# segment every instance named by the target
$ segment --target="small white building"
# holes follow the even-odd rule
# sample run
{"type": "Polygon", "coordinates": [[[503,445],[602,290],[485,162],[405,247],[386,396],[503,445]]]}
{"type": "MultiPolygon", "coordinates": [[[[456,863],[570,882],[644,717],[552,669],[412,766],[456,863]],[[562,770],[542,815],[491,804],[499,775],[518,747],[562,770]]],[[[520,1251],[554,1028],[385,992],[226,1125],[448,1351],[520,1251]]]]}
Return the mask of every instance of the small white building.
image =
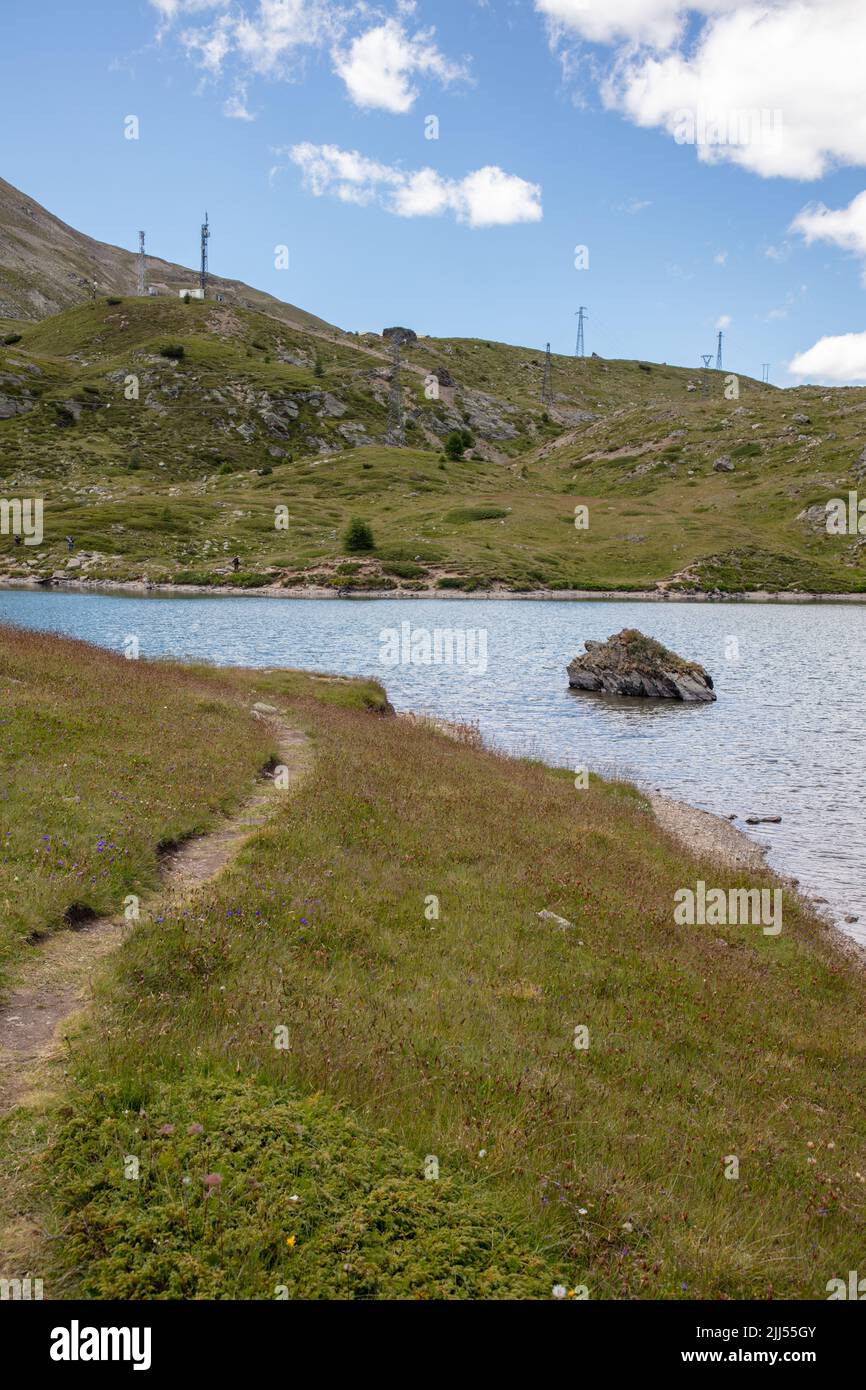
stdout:
{"type": "Polygon", "coordinates": [[[203,300],[205,296],[201,288],[193,288],[195,289],[181,290],[178,291],[179,298],[183,299],[188,295],[190,299],[203,300]]]}

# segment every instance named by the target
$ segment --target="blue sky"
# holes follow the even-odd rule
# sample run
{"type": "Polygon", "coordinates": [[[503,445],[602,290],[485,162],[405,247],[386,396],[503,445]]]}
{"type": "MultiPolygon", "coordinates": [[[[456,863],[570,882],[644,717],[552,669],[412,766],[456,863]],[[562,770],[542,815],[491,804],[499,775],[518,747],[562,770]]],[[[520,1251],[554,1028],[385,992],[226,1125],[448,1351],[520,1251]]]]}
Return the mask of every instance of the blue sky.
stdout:
{"type": "Polygon", "coordinates": [[[446,0],[345,5],[317,0],[46,0],[4,0],[0,82],[0,174],[81,231],[133,249],[143,226],[151,253],[194,265],[204,208],[212,222],[211,266],[353,330],[377,329],[398,322],[435,335],[480,337],[573,351],[576,307],[588,305],[587,350],[696,366],[725,324],[727,366],[757,376],[768,361],[774,382],[866,380],[863,271],[866,260],[866,123],[861,94],[866,22],[863,0],[750,0],[446,0]],[[684,143],[684,113],[705,111],[716,123],[702,144],[684,143]],[[731,140],[735,111],[769,112],[770,125],[731,140]],[[289,270],[275,269],[275,247],[289,246],[289,270]],[[137,116],[139,139],[125,139],[124,120],[137,116]],[[589,269],[575,269],[576,246],[588,248],[589,269]]]}

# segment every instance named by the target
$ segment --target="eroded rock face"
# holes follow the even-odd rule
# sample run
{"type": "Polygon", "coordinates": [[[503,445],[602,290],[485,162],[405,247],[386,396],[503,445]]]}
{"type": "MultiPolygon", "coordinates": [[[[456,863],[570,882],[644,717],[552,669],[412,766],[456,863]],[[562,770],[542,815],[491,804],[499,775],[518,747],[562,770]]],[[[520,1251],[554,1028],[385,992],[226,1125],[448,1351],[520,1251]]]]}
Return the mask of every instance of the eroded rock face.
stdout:
{"type": "Polygon", "coordinates": [[[604,642],[586,641],[584,654],[575,658],[567,668],[570,687],[580,690],[630,696],[673,699],[685,702],[711,702],[716,700],[712,678],[699,664],[684,660],[653,639],[634,629],[626,629],[604,642]]]}

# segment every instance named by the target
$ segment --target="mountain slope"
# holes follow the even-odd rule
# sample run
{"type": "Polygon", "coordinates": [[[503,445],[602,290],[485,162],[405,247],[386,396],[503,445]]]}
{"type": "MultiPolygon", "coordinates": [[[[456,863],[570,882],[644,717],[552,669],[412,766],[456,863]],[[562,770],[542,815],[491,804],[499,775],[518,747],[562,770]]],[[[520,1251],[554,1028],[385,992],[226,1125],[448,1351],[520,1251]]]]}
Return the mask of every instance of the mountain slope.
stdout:
{"type": "MultiPolygon", "coordinates": [[[[96,240],[72,228],[15,187],[0,178],[0,318],[29,320],[45,318],[59,311],[91,300],[95,294],[135,294],[137,285],[137,254],[96,240]]],[[[295,322],[332,333],[334,327],[296,307],[284,303],[238,281],[210,275],[212,291],[224,294],[228,303],[269,312],[287,323],[295,322]]],[[[198,286],[198,271],[147,255],[147,282],[176,297],[179,291],[198,286]]]]}
{"type": "MultiPolygon", "coordinates": [[[[134,256],[83,237],[2,184],[3,264],[15,239],[21,269],[17,288],[35,316],[0,319],[0,489],[7,500],[41,497],[45,505],[45,541],[30,547],[0,533],[0,573],[18,579],[113,579],[381,589],[700,589],[840,592],[866,590],[866,537],[827,534],[825,503],[856,489],[866,475],[866,390],[809,388],[785,392],[740,376],[737,399],[727,399],[728,377],[661,364],[554,357],[551,392],[543,402],[544,353],[486,341],[420,338],[404,345],[401,397],[406,421],[405,448],[394,447],[389,414],[393,383],[390,342],[378,334],[352,335],[240,285],[221,303],[130,297],[119,292],[134,276],[134,256]],[[355,514],[372,523],[377,550],[346,556],[341,533],[355,514]],[[83,297],[82,281],[96,264],[111,293],[83,297]],[[64,294],[78,299],[74,306],[38,318],[34,307],[64,294]],[[456,430],[471,439],[463,458],[446,458],[446,443],[456,430]],[[276,507],[287,509],[289,531],[275,528],[276,507]]],[[[192,272],[167,266],[186,285],[192,272]]]]}

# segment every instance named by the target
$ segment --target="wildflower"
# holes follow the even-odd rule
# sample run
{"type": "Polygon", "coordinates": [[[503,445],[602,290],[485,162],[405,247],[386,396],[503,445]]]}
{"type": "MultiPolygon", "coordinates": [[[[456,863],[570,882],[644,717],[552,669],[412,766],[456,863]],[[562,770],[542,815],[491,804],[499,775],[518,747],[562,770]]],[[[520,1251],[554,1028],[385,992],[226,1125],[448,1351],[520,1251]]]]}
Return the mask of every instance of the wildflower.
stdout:
{"type": "Polygon", "coordinates": [[[169,1123],[160,1127],[159,1134],[165,1136],[171,1136],[174,1132],[174,1125],[169,1123]]]}
{"type": "Polygon", "coordinates": [[[296,1243],[296,1237],[294,1234],[286,1237],[286,1244],[288,1248],[293,1249],[296,1243]]]}
{"type": "Polygon", "coordinates": [[[187,1134],[191,1136],[203,1133],[203,1126],[197,1122],[189,1125],[187,1129],[187,1134]]]}
{"type": "Polygon", "coordinates": [[[204,1182],[205,1187],[212,1189],[219,1188],[222,1182],[222,1175],[217,1173],[205,1175],[204,1182]]]}
{"type": "Polygon", "coordinates": [[[578,1208],[578,1215],[584,1216],[588,1214],[588,1210],[585,1208],[578,1208]]]}
{"type": "Polygon", "coordinates": [[[296,1203],[300,1200],[298,1194],[292,1194],[289,1199],[291,1202],[296,1203]]]}
{"type": "Polygon", "coordinates": [[[558,1284],[553,1286],[552,1291],[552,1296],[557,1299],[562,1299],[566,1297],[568,1292],[565,1286],[566,1285],[558,1284]]]}
{"type": "Polygon", "coordinates": [[[481,1159],[485,1158],[487,1153],[486,1149],[480,1149],[478,1155],[478,1157],[481,1159]]]}

